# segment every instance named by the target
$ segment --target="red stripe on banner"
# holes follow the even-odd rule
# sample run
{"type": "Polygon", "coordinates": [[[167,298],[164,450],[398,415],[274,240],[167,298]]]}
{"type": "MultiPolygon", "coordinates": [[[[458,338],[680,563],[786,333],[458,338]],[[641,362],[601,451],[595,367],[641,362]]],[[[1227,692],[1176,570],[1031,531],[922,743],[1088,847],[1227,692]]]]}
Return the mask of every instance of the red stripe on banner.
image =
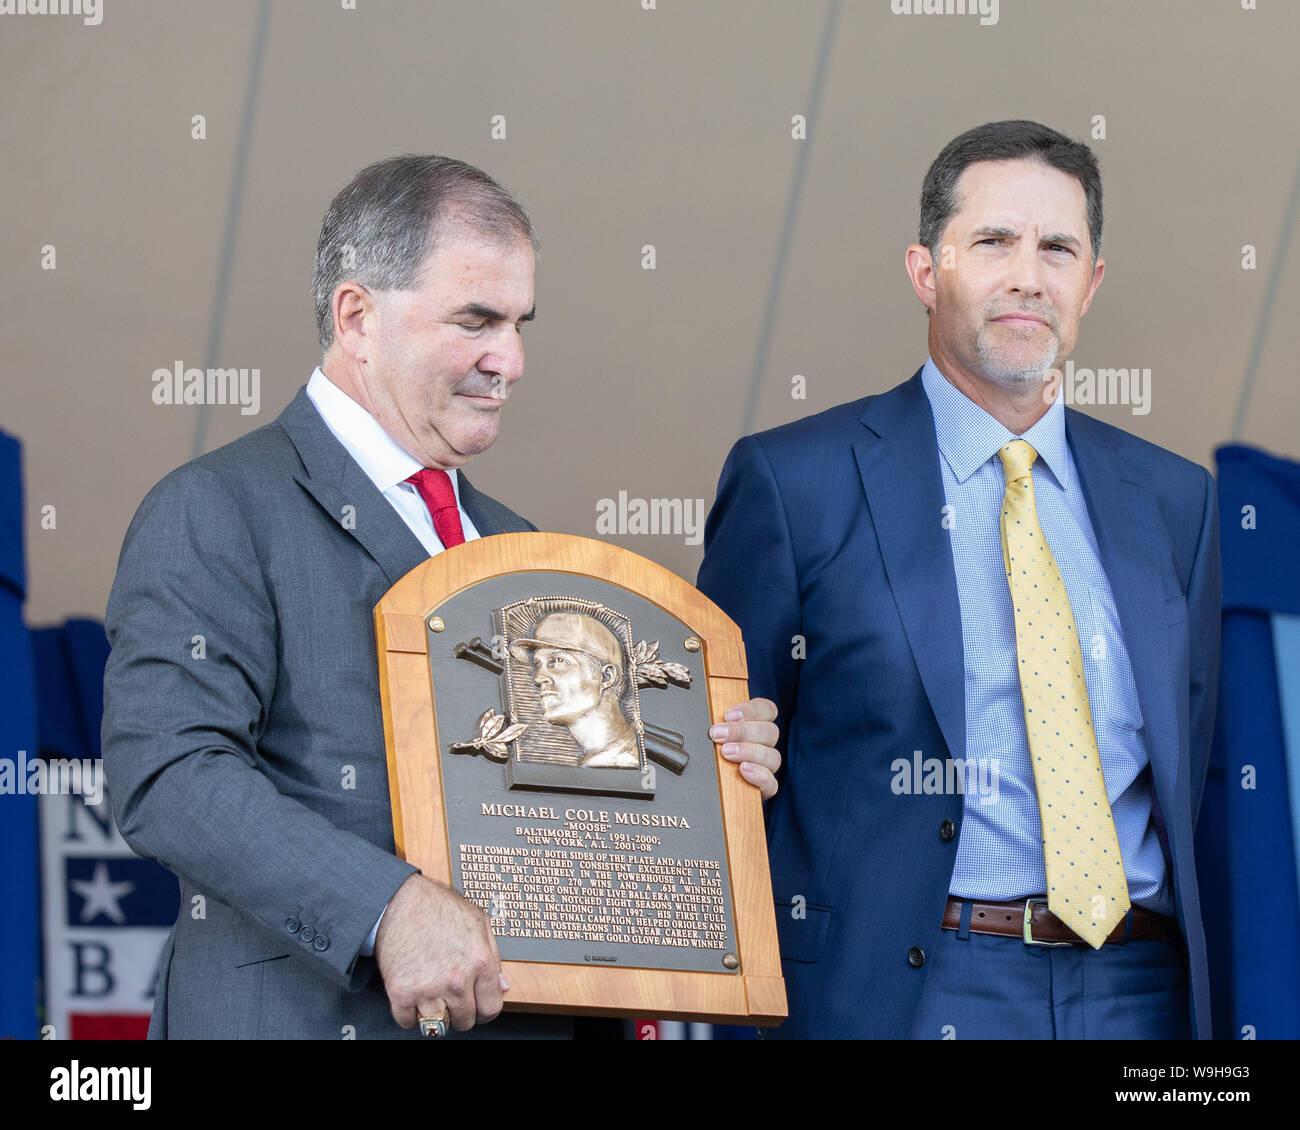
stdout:
{"type": "Polygon", "coordinates": [[[150,1014],[85,1014],[71,1013],[69,1017],[72,1040],[146,1040],[150,1019],[150,1014]]]}

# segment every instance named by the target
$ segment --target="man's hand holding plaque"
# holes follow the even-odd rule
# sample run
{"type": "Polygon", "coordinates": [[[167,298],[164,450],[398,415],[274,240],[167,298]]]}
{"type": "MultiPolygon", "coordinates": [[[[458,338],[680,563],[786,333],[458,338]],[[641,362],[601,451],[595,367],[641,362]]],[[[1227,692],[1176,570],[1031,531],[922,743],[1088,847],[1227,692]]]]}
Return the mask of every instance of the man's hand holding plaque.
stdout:
{"type": "Polygon", "coordinates": [[[767,699],[757,698],[728,709],[723,723],[714,724],[709,731],[713,741],[723,743],[720,752],[724,758],[738,764],[742,777],[757,788],[765,801],[771,799],[778,790],[777,773],[781,764],[781,755],[775,747],[781,735],[776,722],[778,712],[775,703],[767,699]]]}
{"type": "Polygon", "coordinates": [[[451,1026],[461,1032],[492,1020],[502,1011],[502,989],[507,987],[501,975],[500,955],[487,917],[481,909],[448,887],[414,874],[399,888],[384,913],[376,936],[375,955],[396,1022],[405,1029],[413,1028],[421,1017],[438,1017],[446,1010],[451,1026]]]}

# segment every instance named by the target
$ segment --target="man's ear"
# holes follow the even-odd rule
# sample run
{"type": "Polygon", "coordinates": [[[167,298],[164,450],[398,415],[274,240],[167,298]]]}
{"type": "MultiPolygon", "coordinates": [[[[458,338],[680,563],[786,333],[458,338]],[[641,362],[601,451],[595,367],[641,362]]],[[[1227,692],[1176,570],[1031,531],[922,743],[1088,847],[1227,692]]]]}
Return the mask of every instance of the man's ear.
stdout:
{"type": "Polygon", "coordinates": [[[1098,259],[1094,266],[1090,287],[1080,310],[1080,317],[1086,314],[1101,283],[1105,270],[1105,259],[1098,259]]]}
{"type": "Polygon", "coordinates": [[[602,691],[608,689],[616,684],[619,675],[619,671],[616,665],[607,663],[601,667],[601,687],[602,691]]]}
{"type": "Polygon", "coordinates": [[[929,249],[923,245],[913,244],[907,248],[905,256],[906,270],[918,298],[929,312],[934,308],[936,300],[936,265],[929,249]]]}
{"type": "Polygon", "coordinates": [[[372,320],[374,309],[374,299],[367,288],[352,280],[345,280],[337,286],[332,297],[332,307],[334,322],[335,341],[346,355],[354,360],[366,359],[369,351],[368,323],[372,320]]]}

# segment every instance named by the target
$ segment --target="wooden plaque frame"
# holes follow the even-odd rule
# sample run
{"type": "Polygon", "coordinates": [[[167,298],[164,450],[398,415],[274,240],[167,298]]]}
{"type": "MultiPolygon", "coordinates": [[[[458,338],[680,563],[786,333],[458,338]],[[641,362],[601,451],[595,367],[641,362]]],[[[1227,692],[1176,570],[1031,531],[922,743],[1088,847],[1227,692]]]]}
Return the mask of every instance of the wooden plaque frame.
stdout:
{"type": "MultiPolygon", "coordinates": [[[[452,866],[443,804],[426,800],[443,797],[440,745],[429,665],[427,620],[446,600],[485,579],[521,572],[542,571],[585,575],[629,589],[685,623],[700,640],[711,720],[721,721],[724,710],[748,699],[745,653],[739,628],[707,597],[667,569],[631,551],[591,539],[550,533],[517,533],[481,538],[432,557],[402,578],[375,607],[375,619],[389,779],[397,853],[433,880],[452,886],[452,866]]],[[[739,972],[716,973],[504,960],[502,969],[511,986],[504,1008],[509,1011],[702,1020],[777,1025],[787,1016],[760,795],[714,747],[729,872],[739,972]]]]}

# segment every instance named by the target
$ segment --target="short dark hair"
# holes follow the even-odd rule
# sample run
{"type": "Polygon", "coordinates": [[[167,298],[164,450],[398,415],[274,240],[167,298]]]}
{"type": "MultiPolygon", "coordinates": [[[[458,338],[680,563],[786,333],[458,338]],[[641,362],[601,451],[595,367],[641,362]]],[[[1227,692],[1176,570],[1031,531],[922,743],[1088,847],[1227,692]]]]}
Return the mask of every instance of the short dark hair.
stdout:
{"type": "Polygon", "coordinates": [[[959,204],[956,192],[957,182],[966,168],[975,162],[1023,159],[1038,160],[1079,180],[1085,193],[1090,240],[1094,263],[1099,256],[1102,238],[1102,187],[1097,159],[1089,147],[1041,124],[1026,120],[1009,120],[984,124],[967,131],[949,142],[931,165],[924,179],[920,200],[919,242],[937,259],[942,235],[959,204]]]}
{"type": "Polygon", "coordinates": [[[447,219],[479,235],[503,241],[526,240],[536,252],[537,240],[529,217],[521,202],[485,172],[462,161],[444,156],[408,154],[379,161],[359,171],[331,202],[322,221],[313,270],[313,296],[320,348],[327,350],[333,341],[332,295],[341,281],[354,280],[371,289],[405,289],[412,286],[447,219]]]}

